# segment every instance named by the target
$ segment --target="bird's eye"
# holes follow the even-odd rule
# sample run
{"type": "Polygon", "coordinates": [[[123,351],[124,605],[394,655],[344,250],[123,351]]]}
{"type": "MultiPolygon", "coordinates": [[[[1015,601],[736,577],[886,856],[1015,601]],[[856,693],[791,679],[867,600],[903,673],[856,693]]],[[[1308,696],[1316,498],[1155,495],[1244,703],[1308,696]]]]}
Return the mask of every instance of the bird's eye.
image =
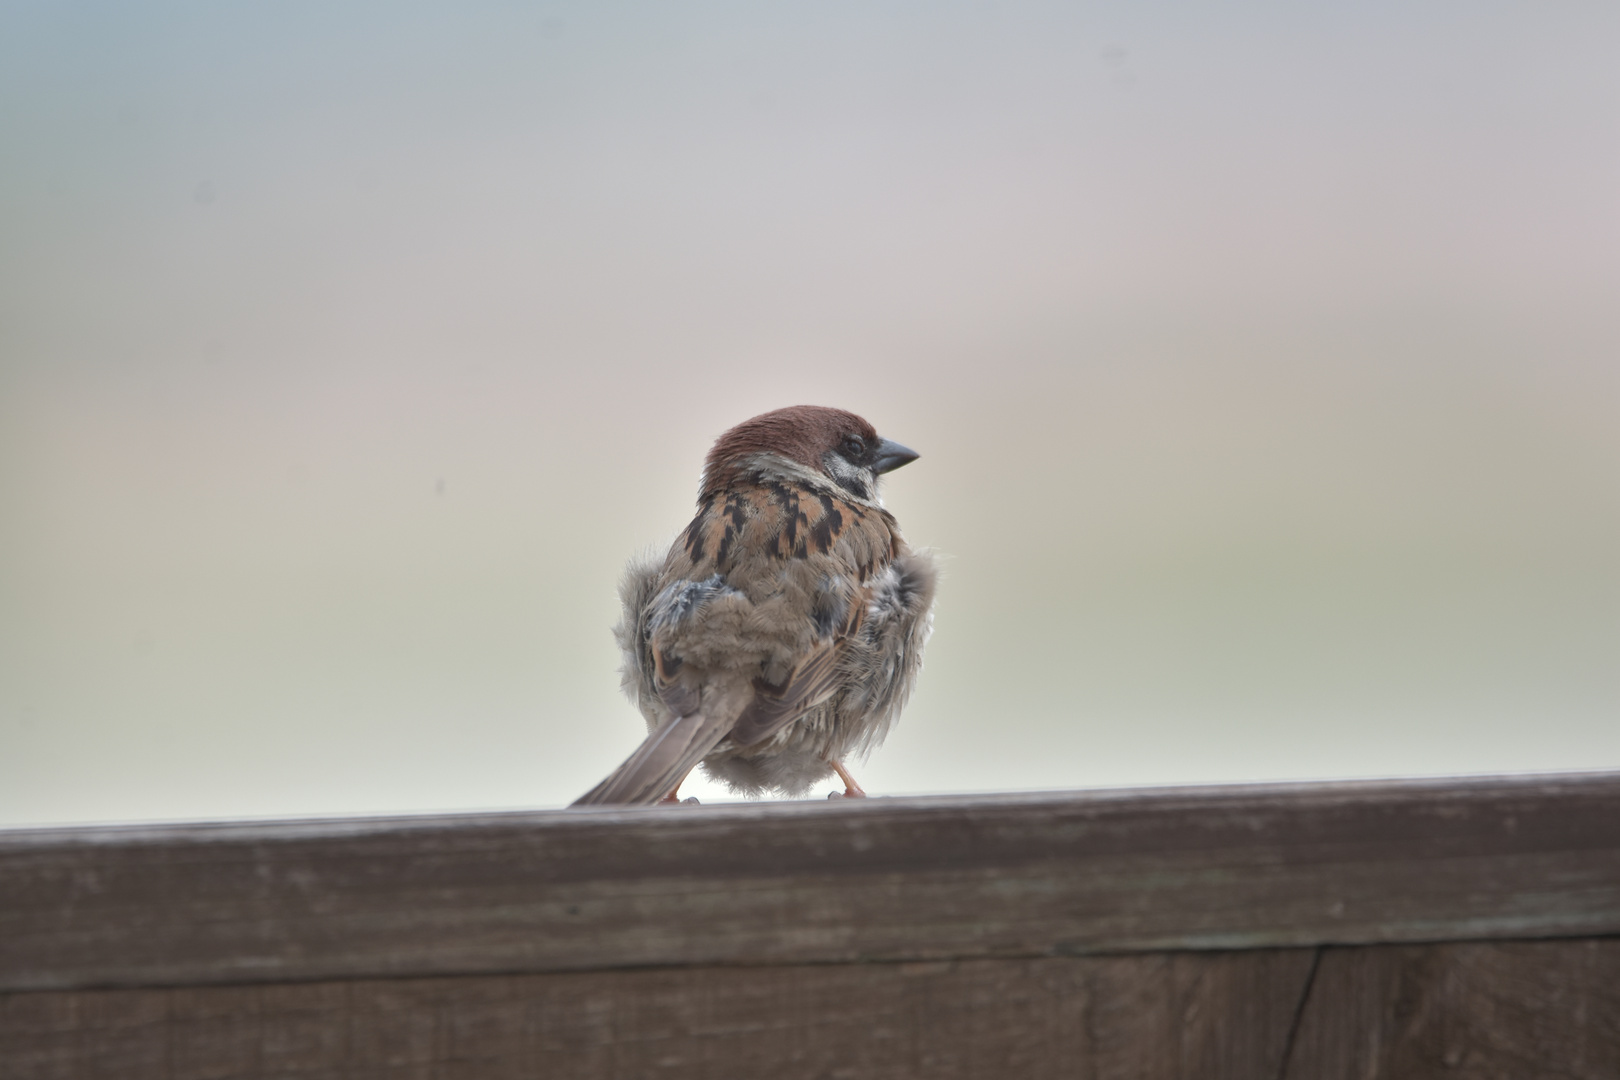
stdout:
{"type": "Polygon", "coordinates": [[[859,459],[863,455],[865,448],[864,441],[858,436],[846,436],[841,445],[841,449],[846,458],[853,460],[859,459]]]}

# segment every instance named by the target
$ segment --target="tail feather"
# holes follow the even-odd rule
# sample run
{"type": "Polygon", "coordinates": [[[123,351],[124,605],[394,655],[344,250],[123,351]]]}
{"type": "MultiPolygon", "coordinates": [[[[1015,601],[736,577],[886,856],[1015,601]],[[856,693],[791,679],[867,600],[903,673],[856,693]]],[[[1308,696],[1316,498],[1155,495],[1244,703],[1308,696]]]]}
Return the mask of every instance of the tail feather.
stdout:
{"type": "Polygon", "coordinates": [[[702,758],[719,743],[731,726],[730,719],[712,720],[703,709],[689,715],[672,717],[655,730],[628,759],[599,784],[571,805],[650,805],[666,797],[702,758]]]}

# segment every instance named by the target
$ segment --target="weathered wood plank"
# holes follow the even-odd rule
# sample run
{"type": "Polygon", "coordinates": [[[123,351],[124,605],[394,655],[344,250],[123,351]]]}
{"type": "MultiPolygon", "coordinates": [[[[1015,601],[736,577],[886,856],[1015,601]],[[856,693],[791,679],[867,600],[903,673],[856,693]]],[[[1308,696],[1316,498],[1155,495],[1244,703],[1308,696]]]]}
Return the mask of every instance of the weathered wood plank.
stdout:
{"type": "Polygon", "coordinates": [[[1420,1080],[1440,1076],[1462,1080],[1517,1080],[1539,1076],[1567,1080],[1613,1080],[1620,1075],[1620,938],[1607,940],[1473,943],[1325,949],[1307,997],[1287,1064],[1287,1080],[1420,1080]]]}
{"type": "Polygon", "coordinates": [[[35,992],[0,996],[0,1061],[9,1080],[67,1077],[121,1080],[187,1080],[295,1076],[309,1080],[514,1080],[539,1077],[689,1077],[695,1080],[825,1078],[1107,1077],[1269,1080],[1278,1073],[1287,1033],[1312,960],[1309,949],[1280,951],[892,964],[706,968],[168,989],[35,992]]]}
{"type": "Polygon", "coordinates": [[[936,959],[1620,933],[1620,774],[1566,777],[1254,787],[511,814],[389,820],[25,831],[0,834],[0,990],[413,975],[538,972],[672,964],[745,964],[936,959]]]}

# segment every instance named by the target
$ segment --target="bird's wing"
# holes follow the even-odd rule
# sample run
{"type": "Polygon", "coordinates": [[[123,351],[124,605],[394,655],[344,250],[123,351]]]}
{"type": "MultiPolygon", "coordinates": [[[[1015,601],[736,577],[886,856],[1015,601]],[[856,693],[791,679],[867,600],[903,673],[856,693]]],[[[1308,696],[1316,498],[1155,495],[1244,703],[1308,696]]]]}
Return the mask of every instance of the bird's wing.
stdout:
{"type": "Polygon", "coordinates": [[[760,678],[753,679],[754,698],[740,713],[730,732],[733,741],[745,747],[757,745],[832,697],[849,678],[845,663],[851,641],[860,634],[872,599],[872,578],[886,567],[895,549],[892,521],[883,511],[867,508],[818,492],[778,486],[762,490],[770,497],[756,499],[768,538],[762,546],[780,563],[798,563],[814,576],[808,615],[815,627],[814,642],[779,685],[760,678]]]}
{"type": "Polygon", "coordinates": [[[757,678],[753,682],[755,693],[753,700],[739,715],[730,732],[733,741],[744,747],[759,743],[824,701],[836,691],[841,681],[839,663],[845,651],[844,640],[824,642],[802,662],[784,684],[777,686],[757,678]]]}

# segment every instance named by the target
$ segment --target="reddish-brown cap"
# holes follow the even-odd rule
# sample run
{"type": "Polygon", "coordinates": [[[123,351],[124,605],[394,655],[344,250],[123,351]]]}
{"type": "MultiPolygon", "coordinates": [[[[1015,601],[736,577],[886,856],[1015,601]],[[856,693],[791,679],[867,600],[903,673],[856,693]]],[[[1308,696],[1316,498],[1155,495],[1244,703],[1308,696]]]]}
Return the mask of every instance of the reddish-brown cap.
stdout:
{"type": "Polygon", "coordinates": [[[756,416],[737,425],[719,437],[707,457],[704,470],[702,494],[708,494],[723,488],[734,479],[742,462],[752,455],[764,452],[775,453],[818,471],[824,471],[823,457],[830,450],[838,449],[849,437],[859,438],[865,446],[876,447],[880,440],[874,427],[858,415],[836,408],[801,405],[779,409],[756,416]]]}

